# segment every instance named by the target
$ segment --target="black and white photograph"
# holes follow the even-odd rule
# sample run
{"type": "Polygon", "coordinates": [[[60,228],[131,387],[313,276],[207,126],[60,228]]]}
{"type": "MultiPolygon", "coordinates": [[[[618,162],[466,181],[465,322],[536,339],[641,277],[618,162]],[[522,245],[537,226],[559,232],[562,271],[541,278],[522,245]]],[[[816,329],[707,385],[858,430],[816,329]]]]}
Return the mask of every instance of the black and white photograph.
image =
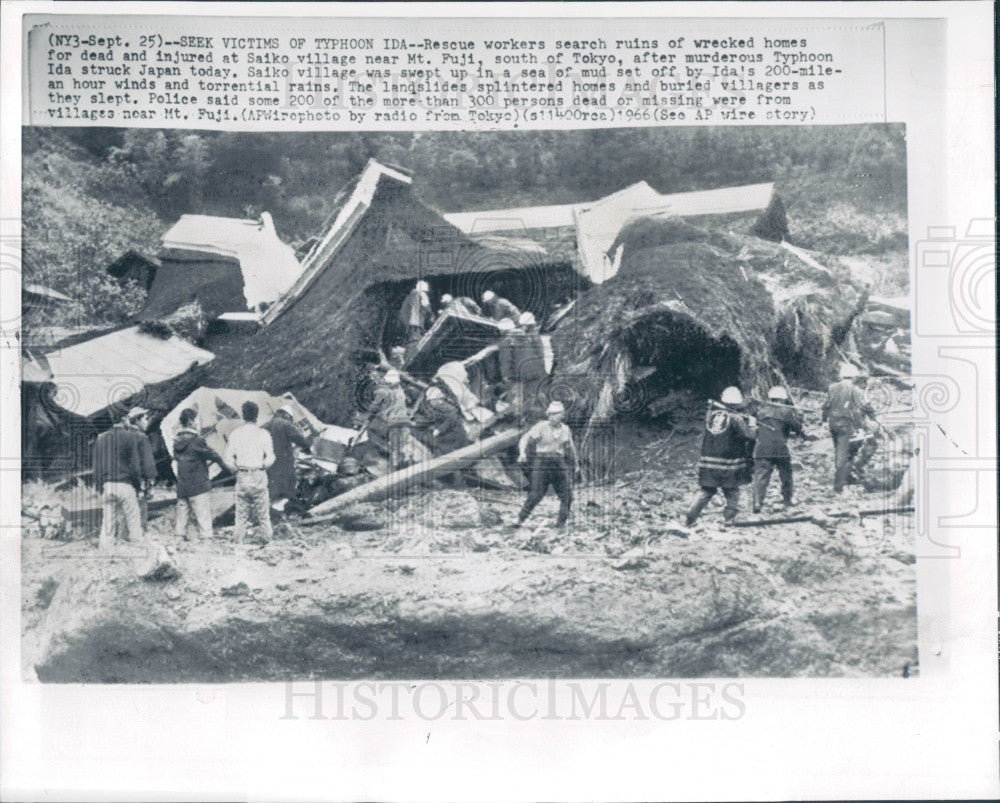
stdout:
{"type": "Polygon", "coordinates": [[[7,800],[628,800],[997,799],[998,787],[995,46],[990,5],[960,2],[582,3],[327,3],[11,0],[0,5],[0,419],[0,798],[7,800]]]}
{"type": "Polygon", "coordinates": [[[438,678],[909,677],[918,675],[910,344],[906,195],[906,133],[902,125],[355,134],[250,134],[183,130],[31,127],[23,130],[22,660],[25,677],[47,683],[147,683],[438,678]]]}

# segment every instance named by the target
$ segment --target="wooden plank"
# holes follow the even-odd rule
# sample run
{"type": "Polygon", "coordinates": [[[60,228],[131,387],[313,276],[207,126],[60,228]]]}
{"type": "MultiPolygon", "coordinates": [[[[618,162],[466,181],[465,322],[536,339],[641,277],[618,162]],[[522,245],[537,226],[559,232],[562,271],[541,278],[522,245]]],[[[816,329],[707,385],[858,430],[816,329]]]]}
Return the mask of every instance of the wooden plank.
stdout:
{"type": "Polygon", "coordinates": [[[429,461],[404,468],[321,503],[309,511],[310,517],[304,520],[303,524],[318,523],[339,518],[335,515],[329,515],[352,504],[385,497],[398,488],[417,484],[439,473],[448,473],[468,466],[487,456],[516,444],[522,433],[517,430],[507,430],[483,440],[429,461]]]}

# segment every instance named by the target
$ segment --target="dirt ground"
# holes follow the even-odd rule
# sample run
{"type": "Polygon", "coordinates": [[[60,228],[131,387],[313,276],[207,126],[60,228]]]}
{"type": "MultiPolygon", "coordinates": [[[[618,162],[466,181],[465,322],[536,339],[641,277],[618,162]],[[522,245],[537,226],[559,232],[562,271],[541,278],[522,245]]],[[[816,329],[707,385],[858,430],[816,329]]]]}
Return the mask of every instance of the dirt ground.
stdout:
{"type": "MultiPolygon", "coordinates": [[[[282,679],[744,676],[774,677],[899,676],[918,672],[913,516],[894,514],[858,517],[858,511],[881,507],[884,497],[851,485],[842,498],[832,497],[832,446],[815,413],[808,414],[807,429],[819,439],[793,442],[798,507],[791,512],[810,520],[780,524],[722,528],[721,498],[713,502],[689,534],[676,525],[693,490],[699,431],[692,422],[666,430],[653,424],[621,430],[619,475],[615,483],[578,486],[569,527],[555,529],[555,497],[545,499],[521,530],[510,529],[523,494],[490,490],[432,490],[394,502],[358,506],[354,529],[289,520],[276,525],[274,541],[263,547],[232,543],[232,527],[218,528],[212,541],[187,543],[173,536],[173,509],[151,516],[150,536],[167,548],[181,575],[165,582],[138,579],[143,550],[126,544],[112,558],[97,555],[95,534],[73,541],[45,539],[36,525],[26,527],[22,545],[22,662],[26,676],[54,682],[223,682],[282,679]]],[[[761,520],[780,516],[776,477],[761,520]]],[[[26,487],[25,506],[42,492],[38,483],[26,487]]],[[[749,488],[742,505],[749,512],[749,488]]]]}

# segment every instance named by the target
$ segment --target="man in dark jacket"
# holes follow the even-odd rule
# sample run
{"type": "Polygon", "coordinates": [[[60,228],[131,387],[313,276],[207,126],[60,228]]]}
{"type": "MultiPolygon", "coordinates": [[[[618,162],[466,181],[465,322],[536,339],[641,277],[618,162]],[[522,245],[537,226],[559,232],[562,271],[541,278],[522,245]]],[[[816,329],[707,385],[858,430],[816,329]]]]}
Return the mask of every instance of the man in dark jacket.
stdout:
{"type": "Polygon", "coordinates": [[[792,405],[785,387],[775,386],[769,390],[767,403],[761,405],[757,413],[758,433],[754,452],[753,497],[753,511],[759,513],[763,504],[772,472],[776,468],[780,478],[782,499],[785,507],[793,506],[793,477],[791,461],[787,440],[790,434],[803,434],[801,417],[792,405]]]}
{"type": "Polygon", "coordinates": [[[187,407],[179,414],[180,428],[175,435],[173,445],[175,465],[177,504],[175,533],[184,540],[189,540],[187,533],[189,521],[192,516],[197,524],[202,539],[211,539],[213,534],[210,498],[211,484],[209,478],[209,463],[214,462],[225,469],[223,458],[208,445],[199,430],[196,410],[187,407]]]}
{"type": "Polygon", "coordinates": [[[272,505],[281,500],[290,500],[296,497],[297,487],[294,456],[294,445],[307,451],[312,443],[296,426],[293,419],[294,411],[287,405],[279,409],[263,428],[271,434],[275,458],[274,462],[267,470],[270,501],[272,505]]]}
{"type": "Polygon", "coordinates": [[[99,547],[102,552],[109,552],[117,535],[121,532],[120,525],[123,518],[128,535],[122,539],[138,543],[146,542],[138,494],[147,491],[156,478],[156,467],[151,444],[144,431],[149,413],[143,408],[135,407],[115,426],[98,436],[93,450],[93,473],[96,491],[102,496],[102,524],[99,537],[99,547]]]}
{"type": "Polygon", "coordinates": [[[724,522],[728,523],[734,520],[739,510],[740,486],[748,483],[748,448],[756,436],[755,421],[741,412],[743,408],[743,396],[737,387],[728,387],[721,394],[721,405],[711,404],[707,413],[698,468],[698,481],[700,489],[686,515],[686,525],[691,527],[718,489],[722,490],[726,503],[723,513],[724,522]]]}
{"type": "Polygon", "coordinates": [[[851,440],[856,431],[862,427],[866,418],[874,419],[874,409],[865,400],[861,391],[853,382],[861,374],[854,365],[844,362],[840,370],[840,380],[829,386],[827,397],[822,408],[822,420],[828,421],[834,447],[835,464],[834,483],[834,493],[842,494],[850,466],[851,440]]]}

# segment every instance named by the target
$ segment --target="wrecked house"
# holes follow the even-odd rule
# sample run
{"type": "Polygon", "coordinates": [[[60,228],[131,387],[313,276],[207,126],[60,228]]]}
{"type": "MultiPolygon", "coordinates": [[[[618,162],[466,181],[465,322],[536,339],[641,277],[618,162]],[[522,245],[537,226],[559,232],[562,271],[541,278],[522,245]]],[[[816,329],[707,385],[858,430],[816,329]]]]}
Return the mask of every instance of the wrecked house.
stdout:
{"type": "Polygon", "coordinates": [[[616,275],[621,266],[622,252],[614,246],[620,232],[629,224],[640,219],[682,218],[695,222],[713,222],[716,226],[732,225],[758,237],[780,241],[788,235],[787,224],[783,204],[770,183],[670,194],[657,193],[647,182],[639,182],[598,200],[586,203],[467,212],[445,215],[446,220],[473,237],[501,234],[527,237],[567,251],[575,251],[574,264],[582,275],[595,284],[599,284],[616,275]]]}
{"type": "Polygon", "coordinates": [[[605,436],[617,421],[634,417],[656,417],[669,407],[670,395],[689,390],[701,398],[714,398],[730,384],[762,396],[771,383],[793,381],[820,388],[829,379],[842,356],[840,348],[867,297],[850,283],[846,270],[824,266],[804,252],[758,238],[705,231],[678,220],[644,219],[627,226],[612,245],[622,255],[619,273],[582,297],[573,312],[553,333],[553,346],[560,359],[554,377],[572,420],[583,429],[583,453],[598,476],[608,472],[605,436]]]}
{"type": "Polygon", "coordinates": [[[162,263],[158,258],[133,250],[128,250],[106,268],[106,272],[117,280],[119,284],[133,282],[148,292],[162,263]]]}
{"type": "MultiPolygon", "coordinates": [[[[181,307],[196,301],[210,320],[229,314],[258,313],[278,300],[298,278],[301,268],[294,251],[278,237],[270,215],[264,211],[258,221],[198,215],[185,215],[163,235],[158,261],[149,286],[146,304],[141,316],[144,320],[155,320],[171,314],[181,307]]],[[[142,261],[134,257],[129,261],[126,254],[111,267],[119,266],[122,271],[139,271],[142,261]]]]}
{"type": "MultiPolygon", "coordinates": [[[[250,337],[219,336],[206,342],[220,356],[210,371],[214,385],[260,387],[277,392],[290,391],[323,420],[346,425],[358,407],[357,391],[381,352],[388,353],[403,337],[396,313],[418,279],[428,281],[433,304],[445,293],[478,299],[489,288],[542,319],[549,310],[577,294],[582,282],[567,259],[552,256],[536,244],[495,237],[477,243],[422,203],[412,190],[412,178],[407,172],[370,160],[363,172],[336,196],[328,224],[303,261],[301,274],[284,296],[263,314],[264,329],[250,337]]],[[[441,363],[426,365],[429,374],[441,363]]]]}

